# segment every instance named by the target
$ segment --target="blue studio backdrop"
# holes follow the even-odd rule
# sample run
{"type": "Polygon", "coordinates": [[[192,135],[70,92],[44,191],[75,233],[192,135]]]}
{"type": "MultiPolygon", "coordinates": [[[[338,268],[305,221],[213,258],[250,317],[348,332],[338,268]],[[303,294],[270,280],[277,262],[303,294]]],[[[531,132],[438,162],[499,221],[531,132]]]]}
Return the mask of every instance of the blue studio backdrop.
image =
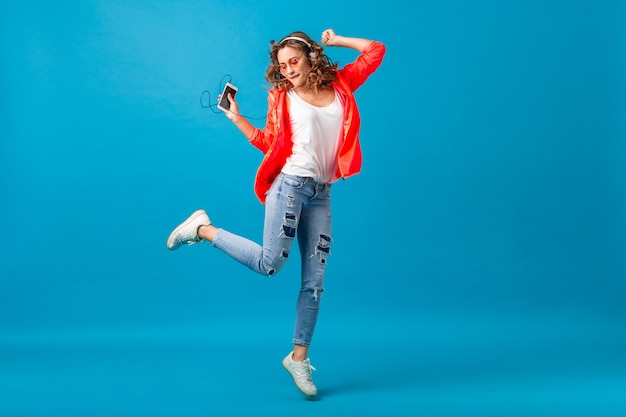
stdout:
{"type": "MultiPolygon", "coordinates": [[[[268,4],[256,1],[3,1],[0,15],[0,416],[538,416],[622,416],[626,411],[626,103],[626,2],[618,0],[415,1],[268,4]],[[279,363],[290,347],[299,272],[297,261],[270,279],[256,275],[205,243],[170,253],[164,245],[169,232],[195,209],[205,208],[216,225],[260,242],[264,210],[251,189],[261,156],[223,115],[200,104],[215,103],[221,84],[229,78],[237,86],[240,109],[258,127],[264,126],[269,41],[301,29],[317,39],[326,27],[340,34],[382,40],[388,48],[383,64],[356,94],[361,111],[364,164],[361,174],[333,186],[333,243],[318,326],[310,353],[320,394],[318,402],[304,401],[279,363]]],[[[355,51],[330,47],[326,53],[342,66],[357,57],[355,51]]]]}

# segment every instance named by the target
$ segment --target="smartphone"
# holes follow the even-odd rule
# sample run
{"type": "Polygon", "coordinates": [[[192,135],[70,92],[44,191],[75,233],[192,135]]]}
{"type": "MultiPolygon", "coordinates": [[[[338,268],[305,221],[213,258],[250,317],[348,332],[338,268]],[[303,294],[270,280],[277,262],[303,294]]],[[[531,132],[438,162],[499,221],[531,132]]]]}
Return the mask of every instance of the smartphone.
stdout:
{"type": "Polygon", "coordinates": [[[230,110],[230,103],[228,100],[228,93],[234,98],[238,90],[238,88],[229,82],[227,82],[221,95],[217,105],[218,109],[226,112],[230,110]]]}

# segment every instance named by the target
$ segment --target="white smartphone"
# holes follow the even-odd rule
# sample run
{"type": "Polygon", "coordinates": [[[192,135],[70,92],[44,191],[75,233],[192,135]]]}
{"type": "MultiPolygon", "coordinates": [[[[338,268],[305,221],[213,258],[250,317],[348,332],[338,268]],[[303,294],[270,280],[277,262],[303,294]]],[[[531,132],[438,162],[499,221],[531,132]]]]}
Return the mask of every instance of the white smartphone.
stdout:
{"type": "Polygon", "coordinates": [[[234,98],[238,90],[238,88],[234,85],[229,82],[227,82],[221,95],[217,105],[218,109],[219,109],[225,112],[230,110],[230,103],[228,100],[228,94],[230,93],[233,98],[234,98]]]}

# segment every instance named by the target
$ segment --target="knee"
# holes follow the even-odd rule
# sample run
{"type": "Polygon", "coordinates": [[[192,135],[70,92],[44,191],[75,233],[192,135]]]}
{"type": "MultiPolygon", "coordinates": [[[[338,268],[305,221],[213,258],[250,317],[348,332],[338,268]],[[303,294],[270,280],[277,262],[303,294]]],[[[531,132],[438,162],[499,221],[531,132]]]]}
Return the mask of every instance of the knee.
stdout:
{"type": "Polygon", "coordinates": [[[298,222],[296,213],[289,211],[284,214],[283,222],[277,236],[280,243],[278,250],[266,253],[263,257],[261,270],[263,270],[267,276],[271,277],[280,271],[289,257],[289,253],[296,234],[297,224],[298,222]]]}
{"type": "Polygon", "coordinates": [[[326,265],[328,257],[331,253],[330,248],[332,239],[329,235],[320,234],[318,244],[317,244],[315,253],[319,258],[319,260],[322,265],[326,265]]]}
{"type": "Polygon", "coordinates": [[[260,269],[266,276],[271,277],[277,274],[284,266],[289,256],[289,249],[281,249],[275,256],[271,256],[267,255],[263,257],[260,269]]]}

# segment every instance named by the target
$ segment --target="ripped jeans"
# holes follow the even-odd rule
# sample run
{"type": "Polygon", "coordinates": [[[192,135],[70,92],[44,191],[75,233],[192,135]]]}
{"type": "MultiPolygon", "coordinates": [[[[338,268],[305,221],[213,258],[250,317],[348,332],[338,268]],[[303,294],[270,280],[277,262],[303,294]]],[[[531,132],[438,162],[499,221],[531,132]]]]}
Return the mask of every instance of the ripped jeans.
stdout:
{"type": "Polygon", "coordinates": [[[262,246],[250,240],[229,232],[223,229],[219,229],[213,241],[213,246],[221,250],[257,273],[270,277],[280,271],[289,257],[293,241],[297,238],[301,256],[301,287],[296,308],[296,322],[292,343],[309,347],[317,320],[320,302],[323,292],[324,275],[327,258],[330,253],[331,229],[330,194],[331,184],[319,184],[310,178],[305,178],[281,173],[275,180],[268,194],[266,201],[263,242],[262,246]]]}

